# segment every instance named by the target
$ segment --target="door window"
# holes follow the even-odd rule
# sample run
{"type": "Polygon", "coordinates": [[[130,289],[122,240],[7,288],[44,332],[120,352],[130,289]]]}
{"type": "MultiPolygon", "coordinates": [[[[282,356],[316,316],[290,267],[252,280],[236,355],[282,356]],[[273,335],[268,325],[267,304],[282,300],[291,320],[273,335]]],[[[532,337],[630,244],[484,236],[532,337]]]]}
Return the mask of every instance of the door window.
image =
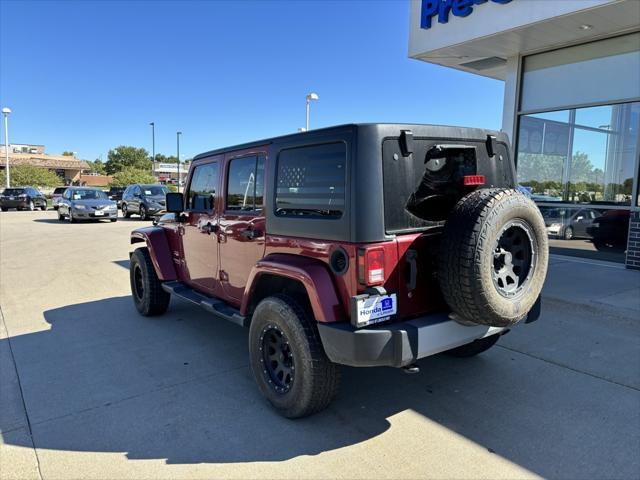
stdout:
{"type": "Polygon", "coordinates": [[[229,167],[229,171],[227,181],[226,211],[251,212],[255,212],[261,210],[263,206],[264,162],[264,157],[250,156],[231,160],[229,167]]]}
{"type": "Polygon", "coordinates": [[[214,207],[214,203],[218,181],[218,163],[208,163],[195,167],[190,184],[189,190],[187,194],[187,209],[195,211],[211,211],[214,207]]]}

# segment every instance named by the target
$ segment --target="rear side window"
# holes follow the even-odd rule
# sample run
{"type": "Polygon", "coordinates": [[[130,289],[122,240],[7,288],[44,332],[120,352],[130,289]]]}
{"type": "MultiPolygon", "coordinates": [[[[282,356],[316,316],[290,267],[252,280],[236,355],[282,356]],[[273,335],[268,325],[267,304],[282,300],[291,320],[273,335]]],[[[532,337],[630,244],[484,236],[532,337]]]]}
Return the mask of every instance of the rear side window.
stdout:
{"type": "Polygon", "coordinates": [[[187,196],[187,209],[198,211],[211,211],[214,207],[214,203],[218,181],[218,163],[208,163],[195,167],[187,196]]]}
{"type": "Polygon", "coordinates": [[[264,156],[252,156],[230,160],[227,186],[226,211],[251,212],[260,211],[263,207],[264,173],[264,156]]]}
{"type": "Polygon", "coordinates": [[[278,159],[276,185],[276,215],[280,216],[319,217],[340,218],[343,214],[345,203],[345,182],[346,146],[343,142],[288,149],[281,151],[278,159]]]}

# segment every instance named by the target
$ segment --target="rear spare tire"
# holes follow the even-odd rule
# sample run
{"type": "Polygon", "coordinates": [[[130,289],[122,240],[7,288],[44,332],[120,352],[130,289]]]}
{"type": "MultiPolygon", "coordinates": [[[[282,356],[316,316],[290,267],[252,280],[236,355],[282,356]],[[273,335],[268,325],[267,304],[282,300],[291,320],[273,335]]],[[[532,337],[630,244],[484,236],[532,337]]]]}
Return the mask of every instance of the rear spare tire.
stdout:
{"type": "Polygon", "coordinates": [[[514,189],[481,189],[468,194],[457,203],[447,220],[442,234],[438,269],[438,277],[443,296],[455,315],[473,323],[504,327],[513,325],[525,317],[539,297],[546,276],[548,257],[548,242],[544,221],[536,205],[524,195],[514,189]]]}

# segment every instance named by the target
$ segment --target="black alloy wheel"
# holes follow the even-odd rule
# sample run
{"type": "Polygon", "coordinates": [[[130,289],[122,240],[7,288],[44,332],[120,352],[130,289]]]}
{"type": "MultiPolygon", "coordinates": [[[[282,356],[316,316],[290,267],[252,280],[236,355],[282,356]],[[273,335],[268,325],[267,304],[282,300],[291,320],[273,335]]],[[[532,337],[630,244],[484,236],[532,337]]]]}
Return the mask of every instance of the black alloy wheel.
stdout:
{"type": "Polygon", "coordinates": [[[494,252],[493,270],[492,274],[495,287],[500,294],[508,298],[516,296],[526,285],[535,270],[535,257],[534,253],[537,249],[534,234],[529,224],[519,219],[514,219],[506,224],[499,235],[494,252]]]}
{"type": "Polygon", "coordinates": [[[283,331],[274,325],[267,325],[262,331],[260,339],[260,349],[262,353],[261,362],[263,366],[263,371],[265,379],[273,390],[280,394],[287,393],[293,385],[295,368],[294,359],[289,342],[283,331]]]}

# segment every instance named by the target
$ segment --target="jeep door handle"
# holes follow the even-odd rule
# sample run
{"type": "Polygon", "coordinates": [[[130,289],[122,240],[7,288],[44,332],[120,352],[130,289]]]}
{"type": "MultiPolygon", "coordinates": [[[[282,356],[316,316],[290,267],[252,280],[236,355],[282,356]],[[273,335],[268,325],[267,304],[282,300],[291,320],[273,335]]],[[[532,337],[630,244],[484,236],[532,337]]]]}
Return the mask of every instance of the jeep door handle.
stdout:
{"type": "Polygon", "coordinates": [[[218,229],[219,228],[217,224],[213,224],[209,222],[200,226],[200,231],[203,233],[207,233],[209,236],[211,233],[215,233],[218,229]]]}
{"type": "Polygon", "coordinates": [[[253,239],[261,235],[259,231],[252,228],[248,228],[241,231],[240,230],[240,235],[248,239],[253,239]]]}

